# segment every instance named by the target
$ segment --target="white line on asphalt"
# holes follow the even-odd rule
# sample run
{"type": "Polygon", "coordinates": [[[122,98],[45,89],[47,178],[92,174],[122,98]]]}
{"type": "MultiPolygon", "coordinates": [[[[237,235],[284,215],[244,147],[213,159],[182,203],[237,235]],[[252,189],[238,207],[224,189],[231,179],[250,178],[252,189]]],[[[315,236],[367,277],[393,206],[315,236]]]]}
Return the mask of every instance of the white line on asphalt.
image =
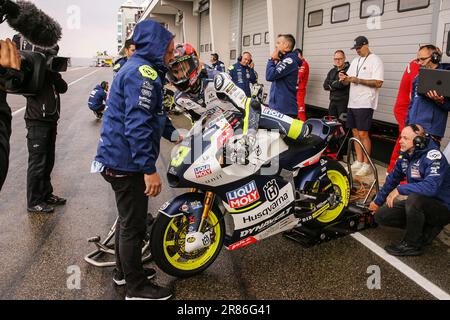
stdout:
{"type": "Polygon", "coordinates": [[[450,300],[450,295],[446,292],[434,284],[397,258],[386,253],[385,250],[380,247],[375,243],[366,237],[359,233],[350,235],[355,239],[380,257],[406,276],[433,296],[440,300],[450,300]]]}
{"type": "Polygon", "coordinates": [[[67,73],[80,70],[90,68],[88,67],[79,67],[71,69],[70,69],[65,72],[66,73],[67,73]]]}
{"type": "MultiPolygon", "coordinates": [[[[68,83],[68,87],[72,86],[72,85],[77,83],[82,80],[99,71],[101,70],[99,69],[100,70],[96,70],[74,81],[69,84],[68,83]]],[[[13,117],[19,113],[26,109],[26,106],[18,110],[13,113],[12,114],[13,117]]]]}

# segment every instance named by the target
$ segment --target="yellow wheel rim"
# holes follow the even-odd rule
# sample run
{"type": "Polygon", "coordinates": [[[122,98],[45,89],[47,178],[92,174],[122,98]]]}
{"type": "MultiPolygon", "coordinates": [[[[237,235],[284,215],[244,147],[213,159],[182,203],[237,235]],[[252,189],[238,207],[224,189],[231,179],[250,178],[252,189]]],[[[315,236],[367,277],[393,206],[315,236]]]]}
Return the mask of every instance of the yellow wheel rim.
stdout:
{"type": "Polygon", "coordinates": [[[334,221],[342,212],[348,205],[350,197],[350,184],[348,178],[338,171],[330,170],[328,173],[328,177],[331,181],[336,191],[342,198],[340,204],[326,211],[317,218],[318,221],[325,224],[334,221]]]}
{"type": "Polygon", "coordinates": [[[186,271],[190,271],[198,269],[205,265],[214,255],[218,249],[219,244],[221,237],[221,228],[216,215],[211,210],[207,220],[207,228],[214,227],[211,231],[212,235],[212,243],[209,247],[190,253],[185,253],[185,243],[188,226],[188,221],[185,216],[173,218],[168,225],[164,234],[163,247],[164,245],[164,253],[167,260],[172,266],[180,270],[186,271]]]}

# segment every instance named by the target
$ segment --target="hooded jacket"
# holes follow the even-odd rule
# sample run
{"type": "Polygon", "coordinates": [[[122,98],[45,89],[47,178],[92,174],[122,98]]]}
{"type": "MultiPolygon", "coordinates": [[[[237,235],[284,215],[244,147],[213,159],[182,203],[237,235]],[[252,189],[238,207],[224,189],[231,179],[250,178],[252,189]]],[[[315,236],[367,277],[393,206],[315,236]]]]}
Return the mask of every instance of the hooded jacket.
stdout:
{"type": "Polygon", "coordinates": [[[330,91],[330,101],[337,104],[344,105],[347,107],[349,99],[350,86],[349,84],[345,85],[344,83],[339,81],[339,73],[343,71],[343,72],[347,72],[350,66],[350,62],[346,62],[343,68],[339,70],[337,67],[335,67],[329,71],[329,72],[323,86],[326,91],[330,91]]]}
{"type": "Polygon", "coordinates": [[[98,111],[105,103],[106,97],[107,99],[107,94],[106,92],[101,85],[97,85],[93,91],[91,93],[89,97],[88,104],[89,108],[94,111],[98,111]]]}
{"type": "Polygon", "coordinates": [[[126,63],[128,60],[128,58],[126,57],[122,57],[115,61],[113,68],[114,78],[120,70],[126,63]]]}
{"type": "Polygon", "coordinates": [[[6,93],[0,90],[0,191],[6,178],[9,165],[9,156],[10,146],[9,141],[11,134],[11,111],[7,103],[6,98],[6,93]]]}
{"type": "Polygon", "coordinates": [[[298,112],[297,99],[297,86],[299,69],[302,65],[302,62],[297,53],[291,52],[286,54],[282,60],[277,65],[271,58],[268,63],[266,70],[266,80],[269,82],[273,82],[270,91],[270,98],[269,107],[283,114],[297,117],[298,112]]]}
{"type": "Polygon", "coordinates": [[[401,195],[407,196],[413,193],[432,198],[440,201],[450,209],[450,173],[449,164],[437,145],[432,139],[428,139],[427,147],[423,150],[416,150],[411,156],[407,153],[402,153],[398,160],[394,169],[388,177],[383,187],[377,195],[375,202],[379,207],[384,204],[389,194],[396,188],[401,195]],[[407,184],[400,185],[406,176],[407,184]]]}
{"type": "MultiPolygon", "coordinates": [[[[434,136],[442,138],[445,134],[447,122],[448,114],[450,110],[450,99],[446,98],[443,104],[437,103],[427,97],[418,94],[419,76],[417,76],[413,83],[413,88],[411,100],[406,121],[406,125],[413,124],[417,124],[422,126],[426,132],[434,136]]],[[[440,64],[438,69],[445,70],[450,70],[450,64],[440,64]]]]}
{"type": "Polygon", "coordinates": [[[167,138],[171,132],[175,130],[169,123],[166,112],[163,106],[163,91],[164,79],[167,69],[164,65],[164,57],[169,44],[173,39],[173,35],[156,21],[146,20],[137,24],[134,32],[133,39],[137,49],[135,53],[120,70],[112,84],[109,97],[107,101],[107,108],[104,114],[102,132],[97,154],[96,161],[111,169],[123,172],[151,174],[156,173],[156,163],[160,150],[160,141],[163,134],[167,138]]]}

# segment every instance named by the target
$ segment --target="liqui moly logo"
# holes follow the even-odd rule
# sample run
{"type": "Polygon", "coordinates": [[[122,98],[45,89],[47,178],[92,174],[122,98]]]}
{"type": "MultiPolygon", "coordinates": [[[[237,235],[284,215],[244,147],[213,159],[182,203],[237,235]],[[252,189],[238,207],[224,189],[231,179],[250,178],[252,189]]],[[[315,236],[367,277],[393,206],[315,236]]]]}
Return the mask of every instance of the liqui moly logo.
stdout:
{"type": "Polygon", "coordinates": [[[237,209],[245,207],[259,200],[260,197],[255,181],[253,181],[248,184],[236,190],[227,193],[227,198],[229,206],[233,209],[237,209]]]}
{"type": "Polygon", "coordinates": [[[194,170],[196,177],[197,178],[201,178],[211,174],[212,172],[210,165],[206,165],[199,167],[194,169],[194,170]]]}

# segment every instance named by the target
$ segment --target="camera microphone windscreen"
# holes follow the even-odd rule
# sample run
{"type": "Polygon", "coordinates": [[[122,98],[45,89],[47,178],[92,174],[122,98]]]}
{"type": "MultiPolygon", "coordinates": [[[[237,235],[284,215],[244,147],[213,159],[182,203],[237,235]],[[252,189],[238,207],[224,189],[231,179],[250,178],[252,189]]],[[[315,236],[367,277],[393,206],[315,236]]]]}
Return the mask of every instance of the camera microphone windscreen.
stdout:
{"type": "Polygon", "coordinates": [[[9,26],[11,27],[20,33],[28,40],[35,45],[41,47],[47,47],[47,48],[55,46],[61,38],[62,34],[61,25],[52,18],[39,9],[32,3],[25,1],[17,1],[17,4],[7,0],[10,10],[8,10],[7,19],[9,26]]]}

